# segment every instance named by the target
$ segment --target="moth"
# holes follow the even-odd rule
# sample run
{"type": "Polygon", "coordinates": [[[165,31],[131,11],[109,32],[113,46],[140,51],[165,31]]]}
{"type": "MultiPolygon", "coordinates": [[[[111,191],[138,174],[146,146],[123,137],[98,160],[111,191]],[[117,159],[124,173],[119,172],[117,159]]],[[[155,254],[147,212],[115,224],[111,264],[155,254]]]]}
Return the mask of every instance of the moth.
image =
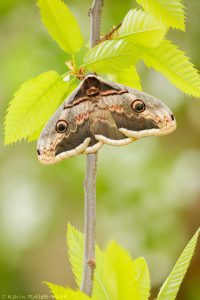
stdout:
{"type": "Polygon", "coordinates": [[[88,75],[62,104],[48,122],[42,131],[37,146],[38,160],[44,164],[52,164],[64,159],[72,157],[82,153],[93,153],[97,151],[105,144],[116,146],[126,145],[142,137],[149,136],[165,135],[174,131],[176,127],[176,121],[170,109],[163,103],[159,100],[145,93],[121,84],[105,80],[95,75],[88,75]]]}

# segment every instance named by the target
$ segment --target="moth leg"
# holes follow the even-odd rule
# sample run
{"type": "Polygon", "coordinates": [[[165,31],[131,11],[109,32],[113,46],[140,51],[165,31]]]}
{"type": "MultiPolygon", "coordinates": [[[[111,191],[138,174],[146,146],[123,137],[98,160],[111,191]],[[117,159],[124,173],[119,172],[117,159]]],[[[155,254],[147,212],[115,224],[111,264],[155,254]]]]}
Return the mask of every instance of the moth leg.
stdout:
{"type": "Polygon", "coordinates": [[[103,147],[104,143],[102,141],[98,141],[97,143],[92,146],[87,147],[82,153],[87,154],[95,153],[96,152],[101,148],[103,147]]]}
{"type": "Polygon", "coordinates": [[[128,138],[117,140],[110,139],[102,135],[95,135],[95,138],[105,144],[111,145],[114,146],[120,146],[127,145],[131,143],[136,139],[132,138],[128,138]]]}
{"type": "Polygon", "coordinates": [[[102,146],[103,148],[104,143],[100,141],[98,141],[91,133],[91,138],[90,142],[88,146],[83,152],[84,154],[88,154],[97,152],[102,146]]]}

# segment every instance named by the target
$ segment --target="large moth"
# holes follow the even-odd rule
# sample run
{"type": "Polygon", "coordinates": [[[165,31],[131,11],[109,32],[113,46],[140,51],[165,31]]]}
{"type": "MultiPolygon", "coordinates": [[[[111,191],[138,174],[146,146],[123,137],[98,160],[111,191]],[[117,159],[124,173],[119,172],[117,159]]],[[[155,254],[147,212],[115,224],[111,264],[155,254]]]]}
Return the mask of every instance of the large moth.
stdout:
{"type": "Polygon", "coordinates": [[[105,80],[95,75],[88,75],[58,109],[45,126],[38,141],[37,148],[38,157],[40,162],[46,164],[52,164],[64,159],[83,153],[93,153],[99,150],[105,144],[119,146],[128,144],[142,137],[156,135],[163,135],[168,134],[175,130],[176,126],[176,122],[172,113],[167,106],[157,99],[145,93],[120,84],[105,80]]]}

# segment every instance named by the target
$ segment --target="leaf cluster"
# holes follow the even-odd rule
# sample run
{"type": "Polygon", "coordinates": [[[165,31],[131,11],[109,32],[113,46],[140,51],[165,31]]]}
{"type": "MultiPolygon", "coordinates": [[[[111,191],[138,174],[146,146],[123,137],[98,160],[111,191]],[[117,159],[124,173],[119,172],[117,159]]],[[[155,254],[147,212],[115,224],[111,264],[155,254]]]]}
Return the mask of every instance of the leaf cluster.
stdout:
{"type": "MultiPolygon", "coordinates": [[[[56,299],[83,300],[91,299],[96,300],[122,300],[127,299],[144,300],[148,300],[150,295],[150,278],[148,266],[144,258],[140,257],[133,260],[128,252],[114,241],[109,243],[104,251],[101,250],[97,244],[96,247],[96,267],[94,275],[94,285],[92,298],[90,298],[79,290],[74,290],[56,285],[48,282],[47,284],[56,299]]],[[[179,290],[181,284],[188,268],[196,246],[200,230],[198,230],[187,245],[167,279],[162,286],[156,300],[174,300],[179,290]]],[[[84,251],[84,238],[82,234],[69,224],[67,238],[69,258],[76,283],[80,287],[82,279],[82,271],[84,251]]]]}
{"type": "Polygon", "coordinates": [[[78,22],[66,4],[61,0],[38,0],[38,5],[42,20],[50,35],[65,52],[71,54],[72,58],[67,64],[69,70],[61,76],[56,71],[49,71],[42,74],[37,77],[26,82],[15,94],[8,107],[5,119],[5,144],[9,144],[20,140],[24,138],[30,141],[37,139],[42,128],[59,105],[67,96],[77,84],[75,77],[80,77],[88,72],[95,72],[103,75],[110,79],[137,89],[142,89],[138,71],[137,73],[136,63],[141,60],[149,67],[154,69],[162,74],[167,78],[179,89],[189,95],[196,97],[200,97],[200,77],[198,72],[185,54],[175,45],[165,37],[170,28],[185,31],[185,11],[183,0],[136,0],[140,8],[130,10],[123,19],[121,25],[117,27],[100,40],[96,46],[86,51],[81,50],[88,46],[84,41],[78,22]],[[78,63],[75,58],[78,55],[82,57],[82,63],[78,63]],[[67,78],[67,82],[63,82],[63,78],[67,78]]]}

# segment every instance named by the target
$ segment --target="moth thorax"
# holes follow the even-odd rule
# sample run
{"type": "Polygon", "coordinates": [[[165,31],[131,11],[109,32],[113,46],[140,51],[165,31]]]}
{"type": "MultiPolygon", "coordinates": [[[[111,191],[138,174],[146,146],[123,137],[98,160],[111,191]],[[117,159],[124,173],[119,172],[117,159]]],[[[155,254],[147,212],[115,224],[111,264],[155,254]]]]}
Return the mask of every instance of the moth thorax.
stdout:
{"type": "Polygon", "coordinates": [[[91,96],[93,96],[99,94],[99,88],[97,87],[90,87],[90,88],[86,90],[86,95],[91,96]]]}

